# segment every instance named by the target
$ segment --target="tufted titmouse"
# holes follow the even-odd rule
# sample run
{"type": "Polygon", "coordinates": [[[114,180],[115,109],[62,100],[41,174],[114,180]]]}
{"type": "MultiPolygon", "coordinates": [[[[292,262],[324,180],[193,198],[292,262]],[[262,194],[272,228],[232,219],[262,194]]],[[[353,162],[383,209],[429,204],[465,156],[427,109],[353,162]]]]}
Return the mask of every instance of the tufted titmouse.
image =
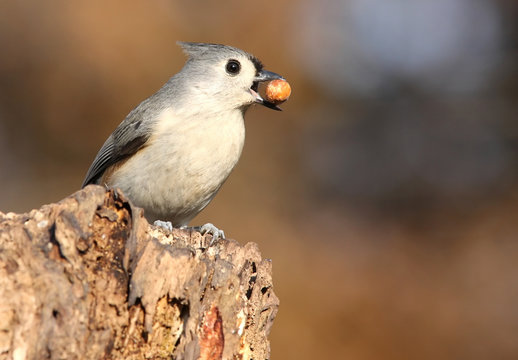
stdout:
{"type": "MultiPolygon", "coordinates": [[[[259,82],[283,78],[279,75],[265,70],[257,58],[237,48],[215,44],[178,42],[189,58],[181,71],[172,77],[163,87],[132,110],[105,142],[88,171],[82,186],[90,184],[103,184],[109,187],[121,189],[135,205],[143,208],[146,218],[156,224],[168,227],[184,227],[211,201],[227,178],[239,159],[245,139],[244,114],[251,104],[258,103],[273,109],[280,110],[276,105],[261,98],[257,91],[259,82]]],[[[224,237],[224,233],[211,224],[204,224],[200,231],[212,233],[213,238],[224,237]]]]}

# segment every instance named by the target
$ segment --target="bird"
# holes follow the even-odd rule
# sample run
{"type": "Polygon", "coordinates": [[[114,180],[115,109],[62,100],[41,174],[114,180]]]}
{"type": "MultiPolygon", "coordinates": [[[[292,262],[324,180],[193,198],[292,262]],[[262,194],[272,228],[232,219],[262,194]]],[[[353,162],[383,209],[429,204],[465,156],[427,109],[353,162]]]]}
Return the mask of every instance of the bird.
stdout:
{"type": "MultiPolygon", "coordinates": [[[[168,229],[177,228],[187,228],[190,221],[210,203],[235,167],[241,155],[245,139],[244,115],[252,104],[259,104],[274,110],[281,110],[277,105],[262,98],[258,92],[259,83],[284,78],[279,74],[266,70],[258,58],[240,49],[226,45],[209,43],[177,42],[187,56],[187,60],[181,70],[167,81],[159,90],[136,106],[105,141],[88,170],[82,185],[96,184],[119,189],[128,197],[133,204],[144,209],[144,215],[149,222],[168,229]]],[[[224,231],[210,223],[195,228],[203,233],[210,233],[214,240],[225,237],[224,231]]]]}

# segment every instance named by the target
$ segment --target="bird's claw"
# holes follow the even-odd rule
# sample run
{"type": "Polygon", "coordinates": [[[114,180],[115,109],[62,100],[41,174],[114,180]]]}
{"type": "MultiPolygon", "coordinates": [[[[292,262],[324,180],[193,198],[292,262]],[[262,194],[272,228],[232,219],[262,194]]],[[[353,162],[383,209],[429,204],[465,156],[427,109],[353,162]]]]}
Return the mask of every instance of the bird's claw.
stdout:
{"type": "Polygon", "coordinates": [[[212,239],[211,244],[220,239],[225,239],[225,236],[224,231],[219,229],[211,223],[207,223],[199,227],[200,234],[201,232],[204,236],[206,234],[210,234],[212,235],[212,239]]]}
{"type": "Polygon", "coordinates": [[[161,227],[169,231],[171,231],[173,230],[173,226],[171,222],[170,221],[166,221],[156,220],[155,222],[154,220],[154,225],[157,226],[161,227]]]}
{"type": "MultiPolygon", "coordinates": [[[[225,235],[224,231],[219,229],[211,223],[203,224],[205,225],[190,228],[200,232],[203,235],[210,234],[212,235],[211,246],[216,241],[220,239],[225,239],[225,235]]],[[[173,224],[169,221],[165,221],[157,220],[153,222],[155,226],[161,227],[166,230],[171,231],[173,230],[173,224]]],[[[180,229],[190,229],[186,226],[181,226],[180,229]]]]}

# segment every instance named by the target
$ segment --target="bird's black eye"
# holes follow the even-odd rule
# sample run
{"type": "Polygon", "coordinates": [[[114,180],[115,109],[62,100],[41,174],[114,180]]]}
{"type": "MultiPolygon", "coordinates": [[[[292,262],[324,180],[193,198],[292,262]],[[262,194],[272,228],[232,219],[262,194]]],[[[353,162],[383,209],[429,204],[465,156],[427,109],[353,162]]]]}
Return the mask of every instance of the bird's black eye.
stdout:
{"type": "Polygon", "coordinates": [[[233,60],[229,60],[226,65],[226,70],[228,74],[234,75],[238,74],[241,68],[239,61],[235,60],[231,59],[233,60]]]}

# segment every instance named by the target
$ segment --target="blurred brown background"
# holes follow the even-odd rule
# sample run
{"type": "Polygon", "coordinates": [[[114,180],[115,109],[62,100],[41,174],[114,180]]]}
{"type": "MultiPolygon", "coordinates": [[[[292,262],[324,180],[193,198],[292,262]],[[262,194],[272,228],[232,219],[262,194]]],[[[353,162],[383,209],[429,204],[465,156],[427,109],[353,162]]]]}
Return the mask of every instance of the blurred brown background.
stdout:
{"type": "Polygon", "coordinates": [[[225,43],[248,50],[262,59],[268,69],[285,75],[294,91],[282,114],[258,107],[247,114],[247,140],[241,162],[218,196],[194,223],[213,222],[241,242],[258,241],[264,256],[273,259],[276,290],[282,305],[272,332],[272,359],[518,359],[518,3],[510,0],[324,0],[242,2],[190,1],[0,1],[0,211],[24,212],[61,199],[78,189],[91,162],[107,136],[133,107],[156,90],[184,64],[184,56],[175,44],[177,40],[225,43]]]}

